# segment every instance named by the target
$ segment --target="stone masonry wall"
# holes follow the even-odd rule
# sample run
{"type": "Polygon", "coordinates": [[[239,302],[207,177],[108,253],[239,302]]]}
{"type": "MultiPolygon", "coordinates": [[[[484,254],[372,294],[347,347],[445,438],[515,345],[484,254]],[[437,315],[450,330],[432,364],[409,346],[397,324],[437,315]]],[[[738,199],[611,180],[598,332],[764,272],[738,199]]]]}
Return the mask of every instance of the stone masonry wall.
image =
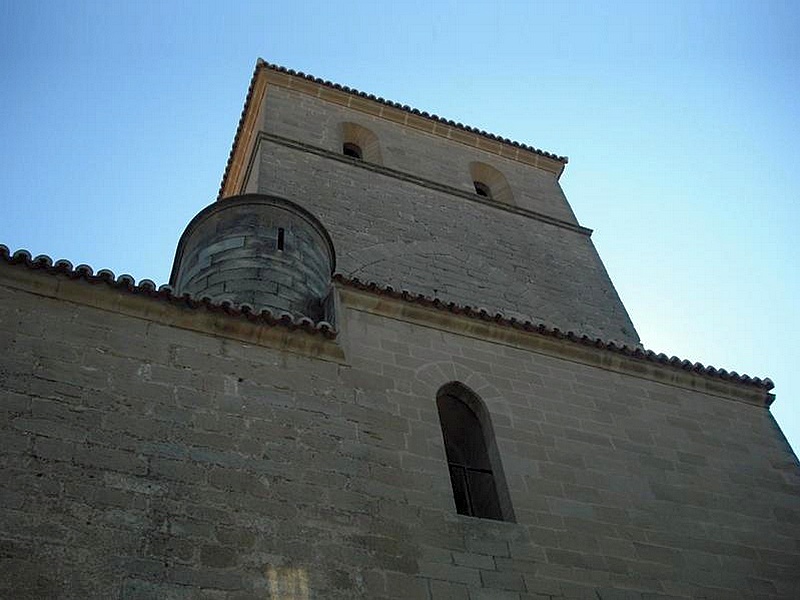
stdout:
{"type": "Polygon", "coordinates": [[[492,165],[504,175],[511,187],[516,205],[571,223],[577,223],[555,174],[452,141],[436,135],[428,134],[382,118],[375,117],[301,93],[276,86],[268,88],[263,114],[262,130],[272,133],[338,154],[342,152],[342,123],[355,122],[373,132],[379,140],[383,164],[387,167],[450,186],[469,193],[475,193],[469,167],[470,162],[479,161],[492,165]]]}
{"type": "Polygon", "coordinates": [[[261,139],[246,191],[284,196],[306,208],[320,218],[332,236],[339,260],[338,270],[345,274],[504,314],[606,339],[637,345],[639,338],[586,231],[580,228],[554,173],[396,123],[280,86],[270,86],[265,97],[260,128],[266,135],[261,139]],[[543,220],[499,208],[499,203],[481,203],[475,194],[469,164],[476,160],[496,167],[507,179],[516,206],[544,215],[543,220]],[[342,156],[343,124],[351,121],[368,128],[380,140],[382,165],[392,171],[375,171],[342,156]]]}
{"type": "Polygon", "coordinates": [[[337,271],[350,276],[496,312],[605,339],[637,344],[639,339],[588,235],[387,175],[382,175],[351,161],[341,161],[264,140],[261,145],[260,192],[285,197],[316,214],[331,235],[337,254],[337,271]]]}
{"type": "MultiPolygon", "coordinates": [[[[0,287],[0,407],[1,598],[280,600],[379,598],[498,600],[708,598],[796,598],[800,589],[800,484],[796,461],[766,409],[355,310],[344,313],[341,341],[348,358],[343,364],[318,360],[0,287]],[[493,522],[455,515],[435,403],[436,390],[457,379],[479,394],[489,409],[518,523],[493,522]]],[[[96,294],[116,293],[98,284],[96,294]]]]}
{"type": "Polygon", "coordinates": [[[187,228],[179,243],[170,281],[177,294],[189,293],[197,298],[208,297],[217,302],[228,300],[236,304],[247,303],[257,311],[267,307],[277,314],[287,311],[293,314],[307,316],[316,321],[325,320],[324,301],[330,292],[331,275],[334,268],[334,252],[327,237],[313,217],[301,213],[297,207],[280,199],[246,195],[227,199],[224,204],[214,203],[198,215],[187,228]]]}

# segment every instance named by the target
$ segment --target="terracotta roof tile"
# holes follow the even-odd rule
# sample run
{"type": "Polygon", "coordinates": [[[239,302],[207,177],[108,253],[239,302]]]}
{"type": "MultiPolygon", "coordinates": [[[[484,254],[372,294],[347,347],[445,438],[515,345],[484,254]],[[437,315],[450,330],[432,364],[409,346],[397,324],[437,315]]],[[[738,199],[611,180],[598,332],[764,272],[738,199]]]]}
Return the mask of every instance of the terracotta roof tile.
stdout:
{"type": "Polygon", "coordinates": [[[569,331],[565,332],[557,328],[541,323],[536,324],[529,321],[521,321],[512,317],[508,318],[499,313],[491,313],[484,309],[444,302],[437,298],[433,298],[420,294],[413,294],[404,290],[398,291],[390,286],[381,286],[373,282],[365,283],[356,278],[349,278],[337,273],[333,279],[344,285],[372,293],[398,299],[475,319],[492,322],[498,325],[558,339],[567,340],[574,343],[603,349],[634,358],[729,381],[758,387],[768,391],[775,386],[769,378],[763,379],[702,364],[641,348],[595,338],[569,331]]]}
{"type": "Polygon", "coordinates": [[[150,279],[141,279],[137,285],[132,276],[125,274],[116,277],[114,273],[107,269],[102,269],[94,273],[90,266],[83,264],[73,267],[71,262],[63,259],[54,262],[49,256],[41,255],[31,258],[31,254],[25,250],[18,250],[12,254],[6,246],[0,244],[0,260],[12,265],[16,264],[51,274],[63,274],[73,279],[82,279],[93,284],[104,284],[123,291],[194,309],[203,308],[210,312],[220,312],[231,316],[266,325],[286,327],[291,330],[300,330],[313,334],[318,334],[331,339],[337,337],[337,332],[331,324],[325,321],[315,322],[306,317],[297,317],[285,312],[276,314],[268,309],[258,311],[248,304],[235,304],[229,301],[215,302],[206,297],[196,299],[188,294],[177,296],[169,285],[158,286],[150,279]]]}
{"type": "Polygon", "coordinates": [[[569,158],[552,153],[467,125],[399,103],[370,94],[298,71],[267,62],[259,57],[248,90],[232,146],[220,186],[218,197],[220,197],[228,175],[236,146],[244,123],[245,115],[252,96],[255,80],[259,70],[263,68],[301,78],[340,91],[364,98],[425,118],[496,141],[567,164],[569,158]]]}
{"type": "MultiPolygon", "coordinates": [[[[735,383],[753,386],[768,391],[775,386],[769,378],[760,378],[716,368],[665,354],[578,334],[571,331],[566,332],[542,323],[534,323],[506,317],[499,313],[491,313],[484,309],[466,306],[402,290],[336,274],[333,279],[343,285],[374,294],[388,297],[514,329],[609,351],[632,358],[735,383]]],[[[216,303],[207,298],[197,299],[187,294],[176,296],[169,285],[156,286],[150,279],[141,279],[137,285],[132,276],[124,274],[117,277],[109,269],[102,269],[94,273],[90,266],[83,264],[74,267],[67,259],[54,261],[44,254],[33,258],[26,250],[19,250],[11,254],[7,247],[0,244],[0,260],[13,265],[23,265],[30,269],[52,274],[63,274],[73,279],[82,279],[90,283],[102,284],[131,293],[178,305],[218,312],[257,323],[303,331],[333,339],[338,334],[330,323],[323,321],[316,323],[306,317],[297,318],[288,313],[274,314],[266,309],[257,312],[249,304],[236,305],[227,301],[216,303]]]]}
{"type": "Polygon", "coordinates": [[[460,129],[486,137],[492,140],[508,144],[564,163],[569,162],[567,157],[558,155],[515,141],[451,120],[405,105],[395,102],[345,86],[307,74],[270,63],[259,58],[256,68],[263,67],[278,72],[284,73],[311,81],[315,83],[377,102],[389,106],[460,129]]]}

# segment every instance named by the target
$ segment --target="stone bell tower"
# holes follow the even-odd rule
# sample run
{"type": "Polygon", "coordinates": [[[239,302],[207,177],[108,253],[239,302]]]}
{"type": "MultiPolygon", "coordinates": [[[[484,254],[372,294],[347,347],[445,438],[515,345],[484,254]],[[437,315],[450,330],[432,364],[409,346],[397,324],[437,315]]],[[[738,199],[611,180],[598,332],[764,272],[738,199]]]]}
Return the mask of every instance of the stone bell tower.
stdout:
{"type": "Polygon", "coordinates": [[[585,228],[574,215],[558,183],[566,158],[351,89],[258,61],[217,200],[192,219],[179,241],[168,287],[123,276],[0,246],[0,553],[0,598],[287,600],[652,600],[659,599],[797,600],[800,590],[800,467],[770,413],[772,381],[645,351],[585,228]]]}
{"type": "MultiPolygon", "coordinates": [[[[222,205],[243,194],[255,193],[283,197],[307,210],[324,224],[337,250],[337,272],[344,277],[379,283],[525,321],[540,322],[557,328],[632,345],[640,340],[591,240],[591,230],[579,224],[558,182],[568,159],[404,106],[258,61],[217,200],[222,205]]],[[[181,263],[181,276],[174,270],[172,280],[179,291],[200,292],[203,282],[187,284],[195,275],[194,264],[181,263]]],[[[307,300],[296,298],[291,305],[296,308],[307,300]]],[[[230,290],[243,284],[228,282],[230,290]]]]}

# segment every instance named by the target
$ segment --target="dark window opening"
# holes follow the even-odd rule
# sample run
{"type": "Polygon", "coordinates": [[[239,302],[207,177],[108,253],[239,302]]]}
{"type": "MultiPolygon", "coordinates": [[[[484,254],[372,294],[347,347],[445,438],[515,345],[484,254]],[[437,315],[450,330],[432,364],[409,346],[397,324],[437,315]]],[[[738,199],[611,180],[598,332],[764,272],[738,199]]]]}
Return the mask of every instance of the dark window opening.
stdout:
{"type": "Polygon", "coordinates": [[[451,481],[457,512],[463,515],[498,520],[503,520],[503,516],[494,475],[487,450],[486,442],[479,418],[467,404],[452,394],[444,393],[436,400],[443,434],[451,481]]]}
{"type": "Polygon", "coordinates": [[[284,246],[285,236],[284,228],[278,228],[277,243],[277,249],[281,251],[284,250],[284,246]]]}
{"type": "Polygon", "coordinates": [[[343,154],[350,157],[361,160],[363,157],[363,153],[361,148],[356,144],[347,142],[343,144],[343,154]]]}
{"type": "Polygon", "coordinates": [[[489,187],[485,184],[479,181],[473,181],[475,191],[477,195],[491,199],[492,197],[491,191],[489,187]]]}

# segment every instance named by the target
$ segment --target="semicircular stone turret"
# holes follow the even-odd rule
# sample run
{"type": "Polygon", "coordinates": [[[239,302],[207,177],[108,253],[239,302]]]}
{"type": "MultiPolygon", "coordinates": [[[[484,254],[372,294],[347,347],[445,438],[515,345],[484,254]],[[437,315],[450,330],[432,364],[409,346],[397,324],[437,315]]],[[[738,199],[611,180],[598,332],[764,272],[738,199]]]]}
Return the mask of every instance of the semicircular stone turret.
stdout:
{"type": "Polygon", "coordinates": [[[331,238],[320,222],[308,211],[284,198],[255,194],[225,198],[205,208],[190,222],[179,241],[169,283],[178,295],[187,293],[197,298],[207,297],[216,302],[230,301],[236,304],[251,304],[257,311],[267,307],[274,313],[287,312],[308,317],[315,321],[333,319],[326,307],[331,288],[331,276],[335,268],[335,255],[331,238]]]}

